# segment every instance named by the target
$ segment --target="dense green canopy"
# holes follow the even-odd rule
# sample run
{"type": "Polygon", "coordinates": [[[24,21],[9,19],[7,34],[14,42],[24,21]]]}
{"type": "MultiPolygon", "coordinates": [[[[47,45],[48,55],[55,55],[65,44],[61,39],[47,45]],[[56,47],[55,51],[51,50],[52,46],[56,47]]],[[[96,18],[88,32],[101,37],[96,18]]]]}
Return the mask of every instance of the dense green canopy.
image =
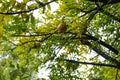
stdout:
{"type": "Polygon", "coordinates": [[[120,0],[0,0],[0,69],[0,80],[45,80],[47,77],[51,80],[119,80],[120,78],[120,20],[120,0]],[[47,75],[46,77],[42,77],[42,73],[47,75]],[[54,6],[58,6],[57,8],[54,6]]]}

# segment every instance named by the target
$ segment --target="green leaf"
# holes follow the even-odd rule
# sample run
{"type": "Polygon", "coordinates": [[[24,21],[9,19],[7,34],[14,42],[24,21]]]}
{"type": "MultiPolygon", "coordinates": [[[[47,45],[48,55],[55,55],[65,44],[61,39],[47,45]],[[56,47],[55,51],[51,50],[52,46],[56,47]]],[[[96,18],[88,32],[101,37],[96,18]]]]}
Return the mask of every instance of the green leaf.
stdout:
{"type": "Polygon", "coordinates": [[[34,29],[35,29],[35,17],[31,14],[30,18],[31,20],[31,28],[34,29]]]}
{"type": "Polygon", "coordinates": [[[47,5],[48,10],[51,10],[51,6],[49,5],[47,5]]]}

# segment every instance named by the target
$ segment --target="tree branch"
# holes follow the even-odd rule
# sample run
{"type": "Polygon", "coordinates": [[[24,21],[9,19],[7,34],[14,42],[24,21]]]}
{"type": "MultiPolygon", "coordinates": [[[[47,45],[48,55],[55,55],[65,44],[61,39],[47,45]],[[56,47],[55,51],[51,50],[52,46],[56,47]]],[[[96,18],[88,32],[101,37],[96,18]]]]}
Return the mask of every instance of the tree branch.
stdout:
{"type": "MultiPolygon", "coordinates": [[[[30,42],[36,42],[34,41],[41,42],[42,42],[46,40],[53,35],[51,34],[39,40],[34,40],[22,43],[18,45],[15,46],[21,46],[30,42]]],[[[17,47],[13,47],[15,48],[9,49],[12,51],[17,47]]]]}
{"type": "Polygon", "coordinates": [[[52,0],[52,1],[45,3],[43,4],[45,5],[40,5],[39,7],[35,7],[35,8],[24,11],[12,12],[0,12],[0,14],[8,15],[12,15],[19,14],[28,13],[35,10],[40,8],[43,7],[44,7],[49,4],[57,0],[52,0]]]}
{"type": "MultiPolygon", "coordinates": [[[[107,4],[115,3],[119,3],[120,1],[120,0],[110,0],[112,1],[106,0],[90,0],[88,1],[101,2],[105,2],[107,3],[105,4],[104,4],[101,6],[96,5],[98,6],[88,11],[83,11],[86,13],[80,16],[81,17],[82,17],[93,11],[97,10],[102,12],[106,15],[119,22],[120,22],[120,18],[119,18],[114,15],[113,15],[110,13],[102,9],[104,8],[101,8],[107,4]],[[106,1],[107,1],[108,2],[106,2],[106,1]]],[[[97,14],[97,11],[96,12],[97,14]]]]}
{"type": "Polygon", "coordinates": [[[94,37],[91,35],[86,34],[82,36],[87,37],[88,40],[92,40],[96,41],[100,44],[112,51],[116,54],[118,55],[119,51],[118,53],[118,50],[117,50],[110,45],[106,43],[103,41],[99,40],[99,39],[94,37]]]}
{"type": "MultiPolygon", "coordinates": [[[[85,62],[72,60],[66,59],[62,59],[65,61],[73,63],[81,64],[94,65],[99,66],[112,67],[117,68],[117,66],[115,65],[107,64],[103,64],[90,62],[85,62]]],[[[61,59],[60,58],[60,60],[61,60],[61,59]]]]}
{"type": "Polygon", "coordinates": [[[120,0],[89,0],[87,1],[96,2],[100,2],[106,4],[112,4],[119,3],[120,1],[120,0]]]}
{"type": "Polygon", "coordinates": [[[24,11],[12,12],[0,12],[0,14],[8,15],[12,15],[19,14],[28,13],[35,10],[41,8],[39,7],[35,7],[35,8],[24,11]]]}
{"type": "Polygon", "coordinates": [[[24,34],[16,34],[11,36],[14,37],[30,37],[41,36],[45,36],[53,34],[56,34],[54,33],[39,33],[41,34],[35,33],[37,34],[32,34],[28,35],[24,34]]]}
{"type": "Polygon", "coordinates": [[[101,40],[99,40],[99,39],[94,37],[94,36],[86,34],[82,34],[82,36],[80,37],[74,37],[76,36],[74,32],[74,36],[71,37],[71,39],[75,39],[84,40],[91,40],[96,41],[103,46],[107,48],[113,52],[114,52],[117,56],[119,52],[117,51],[119,50],[117,50],[110,45],[101,40]]]}
{"type": "Polygon", "coordinates": [[[93,11],[97,10],[97,7],[94,8],[88,11],[81,11],[86,13],[78,17],[82,17],[88,14],[89,13],[93,12],[93,11]]]}

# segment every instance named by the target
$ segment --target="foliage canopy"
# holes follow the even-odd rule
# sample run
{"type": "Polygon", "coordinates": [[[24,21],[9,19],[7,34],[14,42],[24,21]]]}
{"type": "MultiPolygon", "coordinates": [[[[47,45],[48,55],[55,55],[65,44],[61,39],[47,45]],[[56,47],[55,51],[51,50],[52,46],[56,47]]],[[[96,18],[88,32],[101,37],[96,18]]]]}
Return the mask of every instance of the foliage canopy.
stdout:
{"type": "Polygon", "coordinates": [[[120,8],[120,0],[24,0],[20,1],[16,0],[0,0],[0,69],[1,67],[0,74],[0,80],[43,80],[46,78],[38,78],[38,73],[43,69],[50,71],[48,76],[50,80],[115,80],[120,80],[120,71],[119,73],[120,65],[120,8]],[[57,26],[64,22],[67,29],[64,33],[58,32],[57,26]],[[54,4],[60,6],[54,11],[51,9],[54,8],[54,4]],[[40,15],[37,18],[36,15],[40,15]],[[37,14],[34,13],[37,12],[37,14]]]}

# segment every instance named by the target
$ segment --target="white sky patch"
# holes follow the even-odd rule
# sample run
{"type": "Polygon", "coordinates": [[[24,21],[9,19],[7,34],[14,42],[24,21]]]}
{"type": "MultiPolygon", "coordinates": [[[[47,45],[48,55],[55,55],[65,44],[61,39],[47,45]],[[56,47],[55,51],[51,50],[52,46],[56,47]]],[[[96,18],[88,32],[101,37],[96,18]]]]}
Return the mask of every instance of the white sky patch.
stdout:
{"type": "Polygon", "coordinates": [[[51,6],[51,12],[53,12],[57,10],[59,6],[57,3],[54,2],[50,4],[51,6]]]}
{"type": "Polygon", "coordinates": [[[2,4],[0,4],[0,7],[2,7],[2,4]]]}
{"type": "Polygon", "coordinates": [[[48,76],[49,76],[50,70],[49,70],[45,68],[41,68],[43,69],[39,69],[38,77],[41,78],[45,78],[46,80],[50,80],[48,76]]]}
{"type": "Polygon", "coordinates": [[[15,0],[20,3],[24,1],[22,0],[15,0]]]}

